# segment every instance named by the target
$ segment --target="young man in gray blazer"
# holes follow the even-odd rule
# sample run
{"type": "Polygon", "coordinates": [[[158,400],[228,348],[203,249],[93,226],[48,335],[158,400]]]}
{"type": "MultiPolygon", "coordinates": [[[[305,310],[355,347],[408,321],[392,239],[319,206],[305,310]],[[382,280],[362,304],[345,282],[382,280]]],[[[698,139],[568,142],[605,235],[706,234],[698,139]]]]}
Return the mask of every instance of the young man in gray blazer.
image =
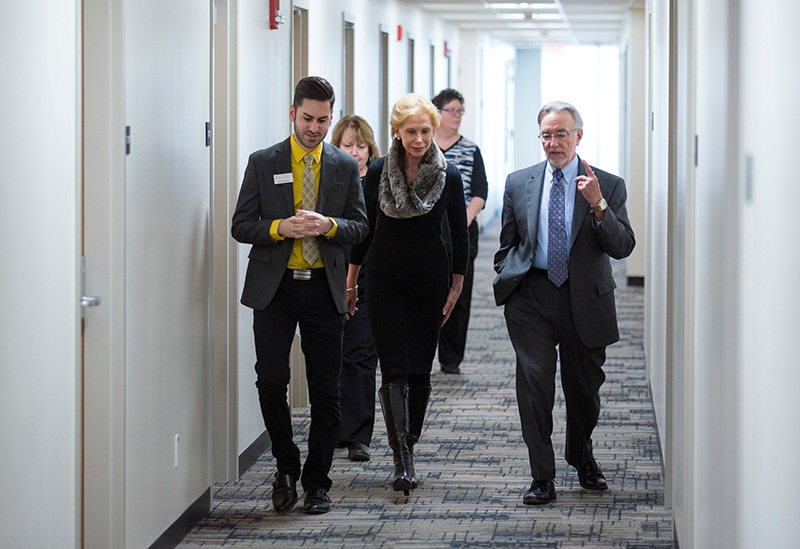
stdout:
{"type": "Polygon", "coordinates": [[[367,220],[357,161],[350,155],[323,141],[333,119],[334,92],[328,81],[319,77],[306,77],[297,84],[289,115],[295,131],[288,139],[250,156],[232,222],[232,236],[239,242],[252,244],[241,302],[254,310],[257,385],[262,413],[278,468],[273,485],[272,501],[275,512],[284,513],[293,507],[298,499],[296,483],[299,477],[305,492],[304,512],[311,515],[330,511],[330,469],[340,423],[339,392],[342,355],[342,337],[346,305],[346,248],[361,241],[367,234],[367,220]],[[300,452],[294,441],[287,392],[290,375],[289,355],[298,322],[306,368],[311,414],[308,453],[301,475],[300,452]]]}
{"type": "Polygon", "coordinates": [[[495,256],[494,292],[497,305],[503,305],[509,335],[517,357],[516,390],[524,441],[528,447],[533,483],[522,499],[524,504],[545,504],[556,499],[554,483],[555,461],[552,440],[557,346],[561,364],[561,378],[567,409],[566,461],[576,469],[582,488],[603,491],[608,485],[593,455],[591,437],[600,413],[599,389],[604,381],[605,347],[619,340],[613,291],[615,287],[609,257],[626,258],[636,245],[626,210],[626,191],[623,179],[592,167],[575,154],[583,134],[581,114],[569,103],[553,102],[542,107],[537,120],[547,161],[510,174],[506,182],[499,249],[495,256]]]}

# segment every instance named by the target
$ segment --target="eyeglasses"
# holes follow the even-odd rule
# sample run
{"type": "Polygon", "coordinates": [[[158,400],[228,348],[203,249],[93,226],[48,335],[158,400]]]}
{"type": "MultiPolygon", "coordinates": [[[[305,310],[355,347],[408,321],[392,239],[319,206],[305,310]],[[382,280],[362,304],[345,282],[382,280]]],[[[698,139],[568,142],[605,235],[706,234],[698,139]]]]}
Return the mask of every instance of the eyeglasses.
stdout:
{"type": "Polygon", "coordinates": [[[566,139],[570,135],[576,132],[580,128],[576,128],[570,131],[562,130],[557,131],[555,134],[548,133],[546,132],[539,135],[540,140],[544,142],[548,142],[555,138],[559,140],[566,139]]]}
{"type": "Polygon", "coordinates": [[[463,109],[441,109],[441,112],[445,112],[449,114],[454,116],[457,115],[463,116],[464,115],[466,111],[463,109]]]}

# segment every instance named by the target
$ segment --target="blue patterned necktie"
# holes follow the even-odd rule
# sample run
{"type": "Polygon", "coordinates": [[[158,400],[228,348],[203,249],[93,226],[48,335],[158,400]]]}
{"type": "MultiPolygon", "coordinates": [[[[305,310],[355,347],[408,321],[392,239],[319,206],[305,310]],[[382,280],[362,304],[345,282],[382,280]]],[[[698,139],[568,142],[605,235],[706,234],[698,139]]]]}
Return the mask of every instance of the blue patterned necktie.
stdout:
{"type": "Polygon", "coordinates": [[[551,186],[549,201],[547,271],[548,277],[557,287],[561,286],[568,277],[567,254],[567,239],[565,225],[565,193],[564,186],[561,181],[563,173],[559,168],[553,171],[553,182],[551,186]]]}
{"type": "MultiPolygon", "coordinates": [[[[303,210],[313,211],[316,206],[315,174],[313,168],[313,156],[309,154],[304,157],[304,166],[302,186],[302,195],[301,206],[303,210]]],[[[312,268],[319,256],[319,247],[314,237],[303,238],[302,247],[302,257],[312,268]]]]}

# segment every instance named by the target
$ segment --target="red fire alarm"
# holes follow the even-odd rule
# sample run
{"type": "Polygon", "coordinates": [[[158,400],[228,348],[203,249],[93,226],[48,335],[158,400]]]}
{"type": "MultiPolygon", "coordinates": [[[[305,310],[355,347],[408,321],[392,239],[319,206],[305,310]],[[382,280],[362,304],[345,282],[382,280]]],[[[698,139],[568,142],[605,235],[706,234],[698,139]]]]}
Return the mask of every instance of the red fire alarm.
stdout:
{"type": "Polygon", "coordinates": [[[450,51],[448,48],[448,46],[447,41],[444,41],[444,57],[450,58],[450,51]]]}
{"type": "Polygon", "coordinates": [[[402,25],[397,25],[397,39],[398,41],[402,40],[402,25]]]}
{"type": "Polygon", "coordinates": [[[278,13],[280,8],[280,0],[269,0],[269,26],[272,31],[278,29],[279,21],[279,17],[278,13]]]}

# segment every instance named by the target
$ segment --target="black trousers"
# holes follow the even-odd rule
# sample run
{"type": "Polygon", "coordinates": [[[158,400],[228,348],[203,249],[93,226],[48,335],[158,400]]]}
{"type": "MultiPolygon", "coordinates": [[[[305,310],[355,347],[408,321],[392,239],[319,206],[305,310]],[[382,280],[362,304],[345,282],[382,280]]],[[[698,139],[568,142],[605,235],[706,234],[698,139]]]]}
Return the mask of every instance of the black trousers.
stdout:
{"type": "Polygon", "coordinates": [[[470,254],[467,269],[464,279],[462,291],[452,311],[449,319],[441,329],[438,345],[438,359],[441,364],[460,365],[464,358],[470,313],[472,292],[474,276],[474,261],[478,251],[479,230],[476,220],[469,226],[470,254]]]}
{"type": "Polygon", "coordinates": [[[272,453],[276,460],[279,473],[299,476],[304,489],[332,487],[329,474],[340,423],[339,390],[344,316],[336,308],[323,272],[318,273],[309,281],[293,280],[288,270],[270,305],[262,311],[254,311],[254,330],[256,353],[257,385],[262,414],[272,442],[272,453]],[[300,329],[302,351],[305,355],[311,418],[308,440],[308,453],[301,475],[300,452],[293,440],[291,416],[287,395],[290,373],[289,354],[298,322],[300,329]]]}
{"type": "Polygon", "coordinates": [[[543,271],[532,269],[513,294],[508,298],[504,311],[510,338],[517,356],[516,389],[523,436],[527,446],[533,479],[541,481],[554,479],[556,470],[552,440],[556,366],[557,352],[561,362],[561,380],[566,402],[567,418],[565,457],[570,466],[580,467],[592,459],[592,433],[597,424],[600,411],[599,389],[606,378],[601,366],[605,363],[605,348],[587,348],[581,342],[576,332],[571,310],[569,280],[559,288],[552,284],[543,271]]]}
{"type": "MultiPolygon", "coordinates": [[[[376,396],[376,374],[378,360],[367,315],[367,300],[360,295],[356,305],[357,311],[345,322],[340,397],[342,419],[339,438],[339,446],[346,446],[358,442],[369,446],[372,436],[375,418],[376,396]]],[[[364,282],[359,282],[360,287],[364,282]]]]}
{"type": "Polygon", "coordinates": [[[441,328],[438,345],[438,359],[441,364],[460,365],[464,358],[471,306],[471,301],[474,277],[474,261],[478,253],[479,228],[476,220],[469,227],[470,255],[461,293],[446,324],[441,328]]]}

